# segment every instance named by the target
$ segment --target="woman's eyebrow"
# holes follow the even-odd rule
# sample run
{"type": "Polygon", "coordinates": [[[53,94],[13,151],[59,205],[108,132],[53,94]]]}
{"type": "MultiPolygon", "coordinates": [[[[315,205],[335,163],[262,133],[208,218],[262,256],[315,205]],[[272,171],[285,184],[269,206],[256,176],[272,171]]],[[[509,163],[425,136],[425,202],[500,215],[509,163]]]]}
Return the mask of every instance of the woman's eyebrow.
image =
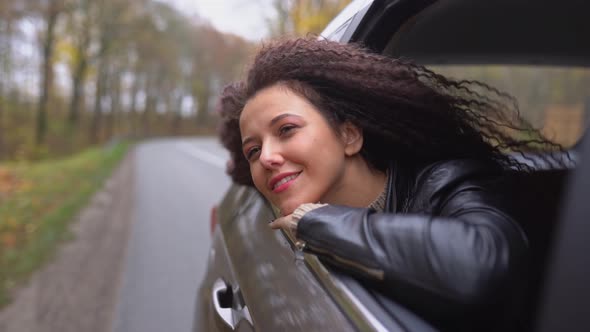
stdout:
{"type": "MultiPolygon", "coordinates": [[[[273,118],[270,122],[270,126],[274,125],[277,122],[286,117],[292,116],[300,118],[302,118],[302,116],[296,114],[288,113],[283,113],[273,118]]],[[[242,148],[244,146],[251,141],[254,140],[254,137],[247,137],[243,140],[242,144],[242,148]]]]}
{"type": "Polygon", "coordinates": [[[274,117],[270,122],[271,127],[273,125],[277,122],[286,117],[290,116],[294,116],[299,118],[303,118],[299,115],[290,113],[284,113],[274,117]]]}
{"type": "Polygon", "coordinates": [[[246,137],[242,143],[242,147],[243,147],[251,141],[254,140],[254,137],[247,137],[247,139],[246,137]]]}

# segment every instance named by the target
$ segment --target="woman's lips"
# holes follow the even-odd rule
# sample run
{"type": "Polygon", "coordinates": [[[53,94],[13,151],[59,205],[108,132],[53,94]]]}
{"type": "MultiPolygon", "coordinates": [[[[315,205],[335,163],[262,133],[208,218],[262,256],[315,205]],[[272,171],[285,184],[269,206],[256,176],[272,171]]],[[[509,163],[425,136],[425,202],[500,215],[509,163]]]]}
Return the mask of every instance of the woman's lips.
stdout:
{"type": "Polygon", "coordinates": [[[279,193],[286,190],[297,178],[300,174],[301,173],[297,173],[285,177],[283,178],[279,181],[273,186],[272,191],[275,193],[279,193]]]}

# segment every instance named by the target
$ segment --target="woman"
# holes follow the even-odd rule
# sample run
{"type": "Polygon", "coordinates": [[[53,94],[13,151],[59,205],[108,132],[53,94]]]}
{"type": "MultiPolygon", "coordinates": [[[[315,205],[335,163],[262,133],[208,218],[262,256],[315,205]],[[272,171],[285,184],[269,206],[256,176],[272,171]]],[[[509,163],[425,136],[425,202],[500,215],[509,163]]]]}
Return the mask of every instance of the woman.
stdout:
{"type": "Polygon", "coordinates": [[[497,328],[512,320],[510,303],[514,302],[526,264],[527,238],[507,212],[509,199],[500,187],[502,176],[510,170],[528,171],[528,166],[521,164],[505,153],[543,149],[560,150],[521,119],[512,98],[482,83],[450,80],[413,63],[370,53],[358,46],[311,39],[292,39],[268,44],[255,57],[245,80],[226,87],[221,99],[222,124],[220,133],[223,144],[230,150],[233,164],[229,172],[235,182],[256,187],[282,214],[269,226],[289,230],[301,241],[303,250],[316,254],[327,263],[351,273],[367,284],[412,309],[441,328],[472,330],[474,325],[497,328]]]}

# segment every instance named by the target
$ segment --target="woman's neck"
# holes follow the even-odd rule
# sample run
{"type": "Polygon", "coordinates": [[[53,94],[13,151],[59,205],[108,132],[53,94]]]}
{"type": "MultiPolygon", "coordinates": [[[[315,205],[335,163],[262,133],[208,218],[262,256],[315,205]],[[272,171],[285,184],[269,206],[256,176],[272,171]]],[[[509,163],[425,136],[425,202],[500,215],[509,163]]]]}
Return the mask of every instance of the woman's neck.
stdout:
{"type": "Polygon", "coordinates": [[[364,159],[357,155],[355,159],[350,161],[347,165],[339,186],[321,202],[324,203],[349,206],[354,207],[367,207],[378,198],[381,193],[386,189],[387,173],[370,168],[364,159]]]}

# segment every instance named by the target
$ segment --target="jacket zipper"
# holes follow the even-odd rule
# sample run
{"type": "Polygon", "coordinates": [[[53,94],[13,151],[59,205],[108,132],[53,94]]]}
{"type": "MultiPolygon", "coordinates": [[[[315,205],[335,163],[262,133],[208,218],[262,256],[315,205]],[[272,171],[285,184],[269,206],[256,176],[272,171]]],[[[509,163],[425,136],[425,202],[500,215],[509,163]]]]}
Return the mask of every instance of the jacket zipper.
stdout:
{"type": "Polygon", "coordinates": [[[365,266],[359,263],[336,255],[328,251],[328,250],[310,246],[310,244],[306,242],[303,245],[301,249],[308,249],[314,252],[324,255],[333,260],[350,268],[361,271],[366,274],[381,281],[384,280],[384,271],[379,269],[371,268],[365,266]]]}

